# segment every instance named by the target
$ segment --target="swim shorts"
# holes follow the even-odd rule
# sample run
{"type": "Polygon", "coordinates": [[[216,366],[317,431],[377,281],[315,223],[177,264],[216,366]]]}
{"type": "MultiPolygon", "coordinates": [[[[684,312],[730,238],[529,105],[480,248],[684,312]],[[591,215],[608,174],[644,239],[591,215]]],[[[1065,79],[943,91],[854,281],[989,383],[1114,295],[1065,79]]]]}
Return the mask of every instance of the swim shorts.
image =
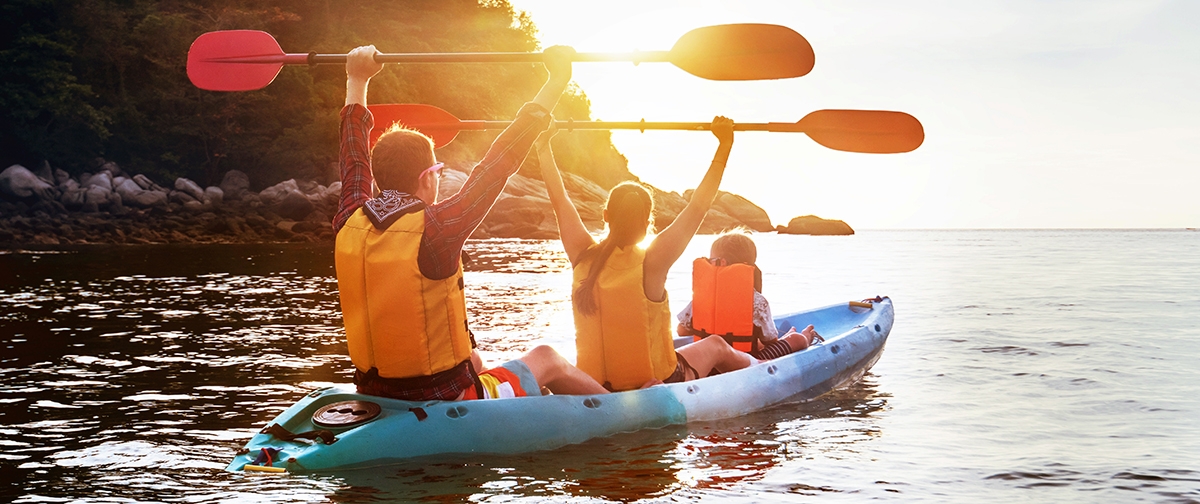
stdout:
{"type": "MultiPolygon", "coordinates": [[[[529,368],[523,361],[516,360],[505,363],[499,367],[487,370],[479,374],[479,379],[486,399],[519,397],[526,396],[541,396],[540,387],[529,368]]],[[[466,391],[463,399],[477,399],[476,390],[473,388],[466,391]]]]}

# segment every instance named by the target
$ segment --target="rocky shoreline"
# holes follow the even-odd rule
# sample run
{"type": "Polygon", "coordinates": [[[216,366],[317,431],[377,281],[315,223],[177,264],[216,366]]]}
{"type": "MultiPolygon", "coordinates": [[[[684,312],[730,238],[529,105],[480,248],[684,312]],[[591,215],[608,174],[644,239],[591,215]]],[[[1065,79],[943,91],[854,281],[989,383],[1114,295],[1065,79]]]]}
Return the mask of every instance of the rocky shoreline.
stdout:
{"type": "MultiPolygon", "coordinates": [[[[330,223],[337,208],[342,183],[323,185],[313,181],[286,180],[257,192],[250,190],[249,177],[237,170],[228,171],[219,185],[203,187],[186,178],[176,179],[170,188],[161,186],[144,175],[128,175],[115,163],[96,160],[96,171],[75,178],[46,164],[34,171],[16,164],[0,172],[0,245],[211,243],[332,242],[334,237],[330,223]]],[[[540,180],[519,174],[513,176],[487,218],[471,238],[507,238],[558,239],[558,231],[545,187],[540,180]]],[[[721,192],[704,221],[699,233],[716,233],[740,227],[754,231],[802,234],[854,234],[848,225],[811,216],[798,217],[785,226],[773,226],[766,212],[741,196],[721,192]]],[[[602,211],[608,191],[584,177],[564,172],[566,187],[589,231],[603,230],[602,211]]],[[[681,194],[651,188],[656,202],[655,224],[660,230],[670,223],[686,205],[692,191],[681,194]]],[[[467,178],[467,172],[452,167],[442,176],[441,195],[454,194],[467,178]]]]}

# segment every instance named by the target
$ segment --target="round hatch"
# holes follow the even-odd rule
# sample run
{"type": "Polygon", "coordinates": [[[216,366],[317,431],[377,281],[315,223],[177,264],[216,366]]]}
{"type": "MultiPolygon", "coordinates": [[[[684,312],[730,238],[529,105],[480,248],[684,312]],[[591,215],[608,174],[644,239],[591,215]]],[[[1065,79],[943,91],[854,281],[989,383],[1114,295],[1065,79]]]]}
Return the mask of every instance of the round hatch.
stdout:
{"type": "Polygon", "coordinates": [[[381,408],[378,404],[368,401],[353,400],[334,403],[322,407],[313,414],[313,423],[325,427],[347,427],[357,425],[372,420],[381,413],[381,408]]]}

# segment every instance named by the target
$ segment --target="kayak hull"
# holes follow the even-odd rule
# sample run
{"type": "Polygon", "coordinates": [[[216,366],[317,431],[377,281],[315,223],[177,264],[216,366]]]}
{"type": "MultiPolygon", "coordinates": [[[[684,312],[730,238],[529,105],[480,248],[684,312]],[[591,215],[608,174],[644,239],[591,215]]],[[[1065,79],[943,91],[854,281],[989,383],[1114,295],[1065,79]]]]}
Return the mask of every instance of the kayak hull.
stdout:
{"type": "Polygon", "coordinates": [[[552,449],[618,433],[691,422],[731,418],[786,402],[809,400],[859,379],[879,358],[894,320],[891,299],[883,298],[865,309],[844,303],[777,317],[775,323],[782,330],[814,324],[827,340],[803,351],[737,371],[688,382],[656,386],[640,390],[593,396],[553,395],[477,401],[404,401],[358,394],[351,389],[332,387],[313,391],[270,421],[295,434],[326,428],[337,438],[332,444],[305,440],[283,441],[270,434],[256,434],[226,469],[239,472],[254,462],[264,447],[279,450],[272,459],[272,467],[292,472],[327,472],[395,464],[407,459],[440,454],[488,453],[508,454],[552,449]],[[322,427],[313,423],[313,414],[324,405],[351,400],[370,401],[380,405],[381,413],[371,421],[347,428],[322,427]]]}

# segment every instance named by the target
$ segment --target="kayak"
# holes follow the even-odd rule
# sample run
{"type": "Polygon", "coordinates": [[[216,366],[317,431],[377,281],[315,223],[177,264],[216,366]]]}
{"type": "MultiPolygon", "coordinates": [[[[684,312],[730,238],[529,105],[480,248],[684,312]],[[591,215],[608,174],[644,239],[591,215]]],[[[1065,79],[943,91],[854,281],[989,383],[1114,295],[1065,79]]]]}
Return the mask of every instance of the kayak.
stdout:
{"type": "MultiPolygon", "coordinates": [[[[831,390],[857,381],[879,358],[894,321],[892,301],[886,297],[833,305],[776,317],[775,322],[780,332],[812,324],[826,339],[800,352],[735,371],[692,381],[604,395],[552,395],[468,401],[406,401],[356,394],[352,388],[330,387],[313,391],[273,419],[261,433],[255,434],[227,467],[228,471],[252,471],[316,473],[390,465],[418,457],[453,454],[488,453],[509,454],[552,449],[609,435],[690,422],[731,418],[786,402],[811,400],[831,390]]],[[[676,339],[677,347],[691,341],[689,337],[676,339]]]]}

